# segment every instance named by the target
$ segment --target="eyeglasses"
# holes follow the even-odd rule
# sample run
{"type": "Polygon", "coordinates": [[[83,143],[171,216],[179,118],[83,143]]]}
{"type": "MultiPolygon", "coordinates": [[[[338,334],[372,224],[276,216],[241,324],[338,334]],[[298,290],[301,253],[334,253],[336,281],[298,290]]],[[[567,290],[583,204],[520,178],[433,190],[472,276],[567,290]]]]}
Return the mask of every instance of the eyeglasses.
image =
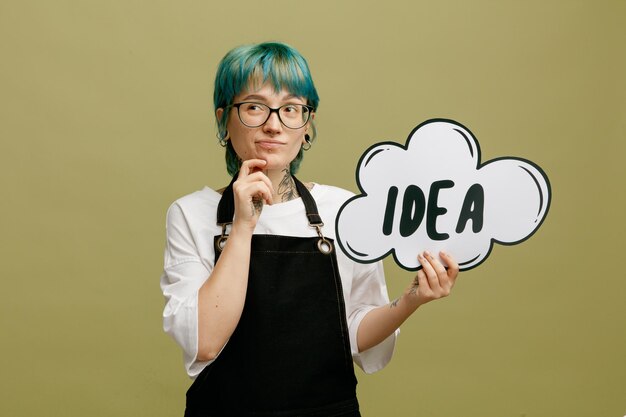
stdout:
{"type": "Polygon", "coordinates": [[[302,104],[286,104],[276,108],[272,108],[262,103],[250,102],[241,102],[230,105],[230,107],[237,108],[239,119],[245,126],[253,128],[261,126],[266,123],[272,113],[276,112],[281,123],[286,127],[292,129],[298,129],[304,127],[309,120],[314,107],[302,104]]]}

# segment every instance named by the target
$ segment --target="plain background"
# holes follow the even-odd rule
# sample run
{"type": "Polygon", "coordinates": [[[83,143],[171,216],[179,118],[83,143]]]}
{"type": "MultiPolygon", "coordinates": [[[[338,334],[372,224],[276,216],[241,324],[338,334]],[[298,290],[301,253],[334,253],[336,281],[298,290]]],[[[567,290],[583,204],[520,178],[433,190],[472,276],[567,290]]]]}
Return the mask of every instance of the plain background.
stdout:
{"type": "MultiPolygon", "coordinates": [[[[163,300],[160,290],[165,212],[171,201],[206,185],[217,188],[227,183],[222,150],[217,143],[211,105],[212,82],[218,61],[232,46],[275,39],[292,44],[308,58],[322,101],[316,118],[319,135],[300,172],[301,180],[337,185],[356,191],[354,172],[359,155],[370,145],[386,139],[403,143],[414,125],[433,117],[451,118],[465,124],[480,141],[484,161],[507,154],[530,159],[546,170],[553,188],[552,207],[544,224],[531,239],[519,246],[497,247],[481,267],[462,274],[452,296],[423,308],[403,326],[393,363],[375,375],[358,374],[363,416],[569,417],[622,416],[626,413],[626,284],[624,277],[626,89],[626,1],[397,1],[233,2],[141,0],[79,1],[0,1],[0,125],[2,300],[0,304],[0,416],[181,416],[188,380],[184,372],[180,350],[161,328],[163,300]]],[[[390,297],[398,295],[412,276],[386,261],[390,297]]]]}

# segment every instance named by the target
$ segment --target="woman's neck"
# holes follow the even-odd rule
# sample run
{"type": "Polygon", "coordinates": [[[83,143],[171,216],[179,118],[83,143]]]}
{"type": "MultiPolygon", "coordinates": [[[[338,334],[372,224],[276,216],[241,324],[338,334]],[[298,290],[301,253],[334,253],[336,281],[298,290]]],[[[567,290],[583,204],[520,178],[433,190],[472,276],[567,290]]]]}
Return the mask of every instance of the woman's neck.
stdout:
{"type": "Polygon", "coordinates": [[[274,190],[273,199],[274,203],[277,203],[289,201],[299,197],[299,194],[296,188],[294,179],[287,167],[281,170],[270,170],[266,172],[266,174],[272,182],[274,190]]]}

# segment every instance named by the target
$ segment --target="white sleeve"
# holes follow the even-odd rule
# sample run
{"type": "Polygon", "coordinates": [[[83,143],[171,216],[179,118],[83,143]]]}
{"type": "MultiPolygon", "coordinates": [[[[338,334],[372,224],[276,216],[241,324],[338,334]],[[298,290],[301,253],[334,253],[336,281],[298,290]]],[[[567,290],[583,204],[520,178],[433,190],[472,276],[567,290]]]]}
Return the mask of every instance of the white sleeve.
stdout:
{"type": "Polygon", "coordinates": [[[160,280],[161,289],[165,298],[165,307],[163,313],[163,323],[164,331],[172,337],[182,348],[185,366],[188,374],[192,377],[198,374],[209,363],[197,361],[198,308],[197,303],[199,289],[206,280],[211,272],[208,266],[202,262],[185,216],[179,205],[174,203],[167,212],[166,229],[166,245],[164,259],[164,270],[160,280]]]}
{"type": "Polygon", "coordinates": [[[357,334],[358,328],[364,316],[371,310],[389,302],[385,281],[382,260],[372,264],[356,264],[350,297],[350,305],[351,311],[348,311],[348,324],[353,358],[356,364],[366,373],[373,373],[385,367],[392,357],[396,340],[399,330],[396,331],[379,344],[363,352],[358,353],[357,334]]]}

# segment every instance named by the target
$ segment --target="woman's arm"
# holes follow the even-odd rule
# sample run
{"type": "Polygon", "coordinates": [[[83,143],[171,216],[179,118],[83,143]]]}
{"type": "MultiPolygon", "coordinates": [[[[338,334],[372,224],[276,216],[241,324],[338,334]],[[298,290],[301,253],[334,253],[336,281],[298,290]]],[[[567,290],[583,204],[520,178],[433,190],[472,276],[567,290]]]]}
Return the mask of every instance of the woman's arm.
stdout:
{"type": "Polygon", "coordinates": [[[270,179],[260,171],[267,162],[260,160],[247,160],[242,164],[237,181],[233,185],[235,204],[235,212],[233,224],[226,244],[210,276],[201,287],[198,294],[198,348],[197,359],[201,361],[213,360],[219,353],[232,334],[238,323],[243,309],[247,289],[250,255],[251,238],[262,208],[262,201],[271,205],[273,188],[270,179]]]}
{"type": "Polygon", "coordinates": [[[458,265],[451,256],[443,252],[439,253],[447,268],[427,251],[417,256],[423,268],[418,271],[417,275],[411,284],[405,291],[402,296],[396,299],[387,305],[378,307],[368,312],[360,323],[357,333],[358,351],[362,352],[380,343],[395,331],[417,308],[426,303],[449,295],[458,275],[459,270],[458,265]]]}

